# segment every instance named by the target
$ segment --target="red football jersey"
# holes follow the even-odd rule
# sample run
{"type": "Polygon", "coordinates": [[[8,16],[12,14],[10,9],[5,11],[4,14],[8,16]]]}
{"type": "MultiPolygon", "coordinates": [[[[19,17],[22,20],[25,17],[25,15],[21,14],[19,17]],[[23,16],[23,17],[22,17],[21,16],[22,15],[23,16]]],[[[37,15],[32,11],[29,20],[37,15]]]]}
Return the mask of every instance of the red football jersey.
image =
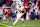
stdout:
{"type": "Polygon", "coordinates": [[[3,9],[3,13],[5,16],[8,12],[8,9],[10,8],[5,8],[3,9]]]}
{"type": "Polygon", "coordinates": [[[26,3],[30,1],[31,0],[20,0],[26,3]]]}
{"type": "Polygon", "coordinates": [[[13,11],[11,9],[9,12],[9,9],[7,13],[10,17],[11,16],[13,11]],[[11,14],[10,12],[11,10],[11,14]]]}
{"type": "Polygon", "coordinates": [[[40,9],[40,1],[38,1],[39,5],[39,11],[40,9]]]}
{"type": "Polygon", "coordinates": [[[27,12],[30,8],[27,4],[24,4],[24,8],[27,12]]]}
{"type": "Polygon", "coordinates": [[[12,3],[12,0],[6,0],[10,3],[12,3]]]}

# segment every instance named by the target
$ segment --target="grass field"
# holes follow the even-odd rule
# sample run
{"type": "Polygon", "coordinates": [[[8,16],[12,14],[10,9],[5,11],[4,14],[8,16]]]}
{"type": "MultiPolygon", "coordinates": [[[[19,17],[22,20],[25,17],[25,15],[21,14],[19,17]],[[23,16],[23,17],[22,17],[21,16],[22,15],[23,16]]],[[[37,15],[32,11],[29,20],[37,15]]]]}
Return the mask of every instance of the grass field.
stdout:
{"type": "Polygon", "coordinates": [[[11,21],[0,21],[0,27],[36,27],[40,27],[40,20],[26,20],[28,21],[25,20],[23,24],[22,21],[18,21],[14,26],[12,26],[12,23],[15,21],[13,20],[11,21]]]}

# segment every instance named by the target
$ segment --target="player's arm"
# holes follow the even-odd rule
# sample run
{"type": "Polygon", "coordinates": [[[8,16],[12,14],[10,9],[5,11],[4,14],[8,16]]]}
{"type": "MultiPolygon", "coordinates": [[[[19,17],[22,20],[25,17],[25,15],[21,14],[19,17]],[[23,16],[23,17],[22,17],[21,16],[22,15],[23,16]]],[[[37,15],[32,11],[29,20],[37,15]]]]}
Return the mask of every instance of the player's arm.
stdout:
{"type": "Polygon", "coordinates": [[[26,12],[24,8],[22,12],[23,13],[25,14],[26,12]]]}
{"type": "Polygon", "coordinates": [[[16,7],[15,14],[17,12],[17,8],[16,7]]]}

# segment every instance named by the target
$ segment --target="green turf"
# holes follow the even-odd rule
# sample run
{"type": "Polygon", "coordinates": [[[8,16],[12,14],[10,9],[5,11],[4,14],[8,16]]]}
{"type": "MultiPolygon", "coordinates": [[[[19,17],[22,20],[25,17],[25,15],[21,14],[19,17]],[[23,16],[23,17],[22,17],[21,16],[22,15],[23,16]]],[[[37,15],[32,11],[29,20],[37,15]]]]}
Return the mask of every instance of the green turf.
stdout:
{"type": "Polygon", "coordinates": [[[11,27],[9,26],[15,27],[40,27],[40,20],[26,20],[28,21],[25,20],[23,24],[22,21],[18,21],[14,26],[12,26],[12,23],[15,21],[13,20],[11,21],[6,21],[4,22],[9,22],[7,23],[2,23],[3,22],[5,21],[1,21],[0,22],[1,23],[7,25],[10,25],[8,26],[0,25],[0,27],[11,27]]]}

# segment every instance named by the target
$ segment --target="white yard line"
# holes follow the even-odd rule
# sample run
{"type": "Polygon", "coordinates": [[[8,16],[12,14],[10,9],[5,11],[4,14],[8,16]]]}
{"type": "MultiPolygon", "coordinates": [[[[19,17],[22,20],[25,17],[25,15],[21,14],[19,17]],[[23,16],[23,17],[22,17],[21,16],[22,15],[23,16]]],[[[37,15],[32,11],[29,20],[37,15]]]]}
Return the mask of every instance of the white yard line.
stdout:
{"type": "Polygon", "coordinates": [[[6,25],[4,24],[0,23],[0,25],[6,25]]]}
{"type": "Polygon", "coordinates": [[[9,23],[7,22],[1,22],[4,23],[9,23]]]}
{"type": "MultiPolygon", "coordinates": [[[[0,25],[4,25],[4,26],[13,27],[13,26],[9,26],[10,25],[2,24],[1,22],[0,25]]],[[[33,26],[33,25],[19,25],[25,27],[25,26],[33,26]]],[[[40,26],[40,25],[37,25],[37,26],[40,26]]],[[[11,22],[12,23],[12,22],[11,22]]],[[[35,25],[34,26],[35,26],[35,25]]]]}
{"type": "Polygon", "coordinates": [[[12,26],[7,26],[10,27],[14,27],[12,26]]]}
{"type": "Polygon", "coordinates": [[[6,21],[2,21],[2,23],[9,23],[6,21]]]}
{"type": "Polygon", "coordinates": [[[0,22],[0,24],[1,24],[1,23],[0,22]]]}
{"type": "MultiPolygon", "coordinates": [[[[25,26],[33,26],[33,25],[20,25],[20,26],[24,26],[25,27],[25,26]]],[[[37,26],[40,26],[40,25],[37,25],[37,26]]],[[[35,25],[34,25],[35,26],[35,25]]]]}
{"type": "Polygon", "coordinates": [[[40,26],[39,24],[38,26],[40,26]]]}
{"type": "Polygon", "coordinates": [[[25,27],[25,25],[22,26],[25,27]]]}
{"type": "Polygon", "coordinates": [[[0,23],[0,25],[8,26],[9,27],[13,27],[5,24],[0,23]]]}

